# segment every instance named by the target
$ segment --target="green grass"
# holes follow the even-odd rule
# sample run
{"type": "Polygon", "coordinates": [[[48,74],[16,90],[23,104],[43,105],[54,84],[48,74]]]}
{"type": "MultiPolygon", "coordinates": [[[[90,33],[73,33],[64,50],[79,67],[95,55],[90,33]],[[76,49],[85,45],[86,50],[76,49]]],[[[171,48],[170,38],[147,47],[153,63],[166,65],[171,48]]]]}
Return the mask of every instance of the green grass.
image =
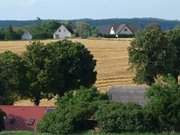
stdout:
{"type": "MultiPolygon", "coordinates": [[[[157,134],[151,133],[123,133],[119,134],[105,133],[99,133],[89,132],[85,132],[87,133],[83,133],[79,134],[81,133],[77,134],[73,134],[76,135],[180,135],[180,133],[161,133],[157,134]]],[[[27,132],[23,131],[15,131],[9,132],[11,131],[7,131],[5,132],[1,132],[0,135],[50,135],[52,134],[40,133],[27,132]]]]}

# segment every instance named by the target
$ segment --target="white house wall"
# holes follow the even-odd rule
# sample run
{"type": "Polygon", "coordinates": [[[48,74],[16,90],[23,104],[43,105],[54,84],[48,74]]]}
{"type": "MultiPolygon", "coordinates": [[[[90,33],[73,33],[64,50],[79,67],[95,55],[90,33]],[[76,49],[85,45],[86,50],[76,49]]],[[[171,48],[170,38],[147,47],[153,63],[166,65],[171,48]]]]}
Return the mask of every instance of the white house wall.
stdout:
{"type": "Polygon", "coordinates": [[[115,35],[116,34],[114,28],[115,27],[111,27],[110,31],[110,35],[115,35]]]}
{"type": "Polygon", "coordinates": [[[68,30],[66,27],[62,26],[54,33],[54,36],[53,34],[54,39],[63,39],[71,37],[72,35],[68,30]]]}

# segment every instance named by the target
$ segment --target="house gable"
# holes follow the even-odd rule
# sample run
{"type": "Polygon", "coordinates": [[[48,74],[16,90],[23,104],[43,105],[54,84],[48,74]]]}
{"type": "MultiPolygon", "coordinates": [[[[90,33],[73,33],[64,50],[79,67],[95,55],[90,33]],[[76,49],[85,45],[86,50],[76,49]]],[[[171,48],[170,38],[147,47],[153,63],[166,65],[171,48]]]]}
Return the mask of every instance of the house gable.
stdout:
{"type": "Polygon", "coordinates": [[[116,32],[117,35],[133,35],[134,34],[130,27],[129,26],[124,24],[124,25],[119,26],[118,30],[116,32]]]}
{"type": "Polygon", "coordinates": [[[55,40],[56,39],[61,39],[68,38],[72,36],[72,33],[63,25],[61,25],[56,31],[53,36],[55,40]]]}
{"type": "Polygon", "coordinates": [[[22,36],[21,37],[22,40],[32,40],[32,35],[28,32],[24,32],[22,36]]]}

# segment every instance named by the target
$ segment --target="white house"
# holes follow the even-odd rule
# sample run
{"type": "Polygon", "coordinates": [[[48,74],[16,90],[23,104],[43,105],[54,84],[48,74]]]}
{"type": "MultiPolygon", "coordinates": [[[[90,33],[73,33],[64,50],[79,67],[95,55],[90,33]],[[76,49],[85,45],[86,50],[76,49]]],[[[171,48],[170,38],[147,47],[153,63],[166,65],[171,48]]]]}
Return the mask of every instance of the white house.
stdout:
{"type": "Polygon", "coordinates": [[[56,31],[53,35],[53,38],[56,39],[63,39],[72,37],[72,33],[63,25],[61,25],[56,31]]]}
{"type": "Polygon", "coordinates": [[[28,32],[24,32],[22,36],[21,37],[22,40],[32,40],[32,35],[28,32]]]}
{"type": "Polygon", "coordinates": [[[100,30],[99,30],[102,35],[115,35],[117,38],[119,34],[120,35],[134,35],[134,30],[132,30],[132,28],[126,24],[119,24],[121,25],[116,25],[108,26],[100,28],[100,30]]]}

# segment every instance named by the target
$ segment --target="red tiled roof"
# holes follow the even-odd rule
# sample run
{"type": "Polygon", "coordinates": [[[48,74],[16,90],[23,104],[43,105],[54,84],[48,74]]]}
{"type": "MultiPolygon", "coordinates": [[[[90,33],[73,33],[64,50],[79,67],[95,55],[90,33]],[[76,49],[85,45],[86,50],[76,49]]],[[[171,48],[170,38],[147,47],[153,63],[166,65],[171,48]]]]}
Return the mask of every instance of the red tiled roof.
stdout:
{"type": "Polygon", "coordinates": [[[6,115],[5,122],[5,126],[6,130],[34,130],[36,128],[38,121],[42,119],[44,115],[48,112],[49,109],[54,109],[54,107],[47,107],[29,106],[8,106],[0,105],[0,109],[5,112],[7,116],[6,115]]]}

